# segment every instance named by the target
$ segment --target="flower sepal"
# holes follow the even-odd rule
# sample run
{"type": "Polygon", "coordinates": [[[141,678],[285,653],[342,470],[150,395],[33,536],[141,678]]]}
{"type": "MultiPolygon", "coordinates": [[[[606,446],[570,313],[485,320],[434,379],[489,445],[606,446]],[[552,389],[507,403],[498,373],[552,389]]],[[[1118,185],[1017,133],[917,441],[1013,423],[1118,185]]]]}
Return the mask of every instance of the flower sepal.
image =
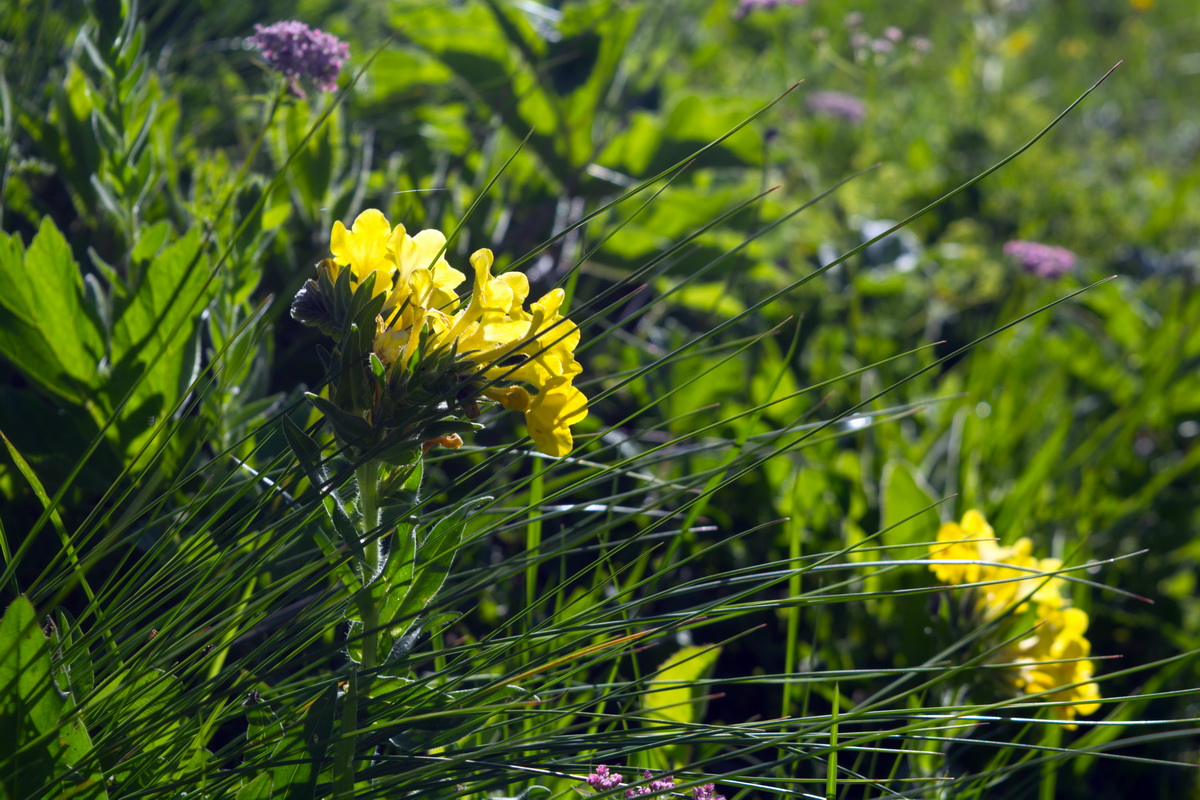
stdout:
{"type": "Polygon", "coordinates": [[[306,392],[305,396],[329,421],[339,441],[344,444],[352,446],[356,443],[373,438],[374,431],[371,425],[360,416],[343,410],[339,405],[311,392],[306,392]]]}

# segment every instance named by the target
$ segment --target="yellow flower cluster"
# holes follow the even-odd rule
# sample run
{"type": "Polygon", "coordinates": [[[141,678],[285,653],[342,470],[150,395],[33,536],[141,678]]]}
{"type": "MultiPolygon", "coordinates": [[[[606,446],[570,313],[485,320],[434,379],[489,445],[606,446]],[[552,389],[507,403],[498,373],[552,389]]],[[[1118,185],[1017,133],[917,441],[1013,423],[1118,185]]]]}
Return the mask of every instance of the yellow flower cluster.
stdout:
{"type": "Polygon", "coordinates": [[[1047,577],[1044,573],[1060,570],[1062,562],[1052,558],[1036,559],[1032,554],[1032,540],[1023,537],[1010,547],[997,544],[994,531],[980,511],[972,510],[965,512],[961,523],[949,522],[942,525],[930,553],[930,570],[946,584],[974,584],[975,610],[983,619],[993,619],[1011,608],[1023,612],[1032,602],[1039,624],[1031,635],[997,655],[1000,660],[1018,665],[1012,682],[1026,694],[1044,694],[1046,700],[1070,704],[1053,707],[1054,716],[1072,728],[1076,715],[1088,715],[1099,709],[1099,687],[1094,681],[1089,642],[1085,636],[1089,617],[1083,610],[1069,607],[1063,593],[1066,584],[1060,577],[1047,577]]]}
{"type": "Polygon", "coordinates": [[[1085,635],[1089,621],[1087,613],[1080,609],[1039,605],[1037,612],[1041,625],[1029,637],[999,656],[1019,664],[1013,683],[1027,694],[1044,694],[1041,699],[1069,704],[1051,707],[1054,717],[1065,722],[1067,728],[1076,728],[1071,722],[1078,715],[1088,716],[1100,708],[1098,684],[1093,680],[1094,668],[1089,658],[1092,645],[1085,635]]]}
{"type": "Polygon", "coordinates": [[[1029,599],[1036,603],[1057,606],[1063,603],[1060,591],[1063,580],[1057,577],[1046,578],[1042,573],[1058,571],[1062,563],[1054,558],[1037,559],[1032,556],[1032,541],[1026,537],[1007,547],[998,545],[994,531],[983,515],[975,510],[969,510],[964,515],[961,523],[947,522],[940,527],[937,537],[939,544],[931,548],[930,557],[936,562],[929,567],[940,580],[950,584],[985,584],[975,587],[977,610],[985,618],[993,618],[1008,610],[1017,600],[1033,592],[1029,599]],[[937,559],[988,563],[936,563],[937,559]]]}
{"type": "Polygon", "coordinates": [[[446,237],[437,230],[424,230],[410,236],[403,225],[392,227],[382,212],[371,208],[361,213],[349,230],[336,221],[331,236],[331,249],[336,267],[348,267],[356,284],[375,274],[374,294],[388,294],[377,322],[374,352],[386,366],[409,364],[423,340],[428,352],[456,352],[459,359],[474,364],[483,395],[524,413],[530,434],[540,452],[556,457],[565,455],[574,447],[570,427],[587,417],[587,399],[572,383],[582,369],[573,354],[580,338],[577,326],[559,314],[565,292],[555,288],[525,309],[530,287],[526,275],[515,271],[492,276],[493,253],[483,248],[470,256],[476,279],[468,301],[456,294],[466,275],[449,265],[444,256],[446,237]],[[519,381],[534,388],[534,395],[523,386],[500,381],[519,381]]]}

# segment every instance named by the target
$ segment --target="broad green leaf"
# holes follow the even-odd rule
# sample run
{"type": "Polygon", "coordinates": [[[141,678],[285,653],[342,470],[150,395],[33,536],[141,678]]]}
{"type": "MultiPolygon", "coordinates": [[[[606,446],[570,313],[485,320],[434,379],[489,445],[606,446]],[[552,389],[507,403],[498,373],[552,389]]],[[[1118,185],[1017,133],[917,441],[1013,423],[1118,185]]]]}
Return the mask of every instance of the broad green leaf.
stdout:
{"type": "Polygon", "coordinates": [[[0,352],[29,378],[50,392],[77,403],[85,403],[101,383],[97,370],[104,353],[103,341],[97,325],[85,306],[83,280],[66,241],[49,218],[45,218],[27,251],[23,250],[19,238],[0,233],[0,352]]]}
{"type": "MultiPolygon", "coordinates": [[[[671,296],[671,302],[702,313],[711,314],[725,318],[733,318],[745,313],[745,304],[722,283],[692,283],[676,290],[671,296]]],[[[677,282],[668,278],[661,278],[655,282],[661,292],[666,292],[675,286],[677,282]]]]}
{"type": "Polygon", "coordinates": [[[710,692],[707,686],[697,685],[709,677],[721,652],[721,647],[689,646],[681,649],[664,661],[648,683],[649,690],[642,698],[643,711],[644,715],[663,724],[692,724],[702,719],[706,702],[704,696],[710,692]]]}
{"type": "Polygon", "coordinates": [[[132,298],[128,299],[117,312],[112,338],[113,378],[119,392],[136,382],[137,389],[131,405],[136,407],[138,398],[159,396],[162,406],[170,407],[191,380],[192,370],[188,353],[202,311],[216,290],[216,283],[208,281],[209,273],[207,259],[201,256],[199,231],[192,230],[179,240],[164,249],[149,262],[132,298]]]}
{"type": "Polygon", "coordinates": [[[292,204],[285,183],[280,182],[270,191],[262,213],[262,228],[266,231],[274,230],[286,222],[292,212],[292,204]]]}
{"type": "Polygon", "coordinates": [[[380,612],[380,619],[388,628],[381,644],[381,652],[389,653],[396,640],[401,639],[424,609],[432,602],[448,577],[472,513],[481,505],[492,499],[483,496],[460,505],[436,523],[425,537],[416,544],[416,556],[410,568],[408,554],[413,543],[405,539],[397,539],[397,552],[392,555],[398,563],[392,568],[390,557],[386,576],[389,581],[380,612]]]}
{"type": "MultiPolygon", "coordinates": [[[[608,143],[597,160],[601,165],[638,176],[649,176],[670,168],[726,134],[758,109],[755,102],[732,98],[691,94],[680,98],[666,115],[653,115],[646,112],[635,113],[628,128],[608,143]]],[[[742,167],[758,165],[762,157],[761,138],[756,134],[753,126],[746,126],[699,156],[696,167],[742,167]]]]}
{"type": "Polygon", "coordinates": [[[417,44],[436,57],[497,115],[511,134],[519,140],[534,130],[528,145],[558,181],[568,180],[584,164],[572,165],[560,146],[569,132],[562,131],[560,113],[551,94],[539,83],[538,74],[545,50],[545,42],[521,15],[496,3],[489,9],[469,4],[456,9],[443,6],[407,10],[398,20],[417,44]]]}
{"type": "Polygon", "coordinates": [[[560,38],[552,44],[546,59],[550,78],[563,109],[564,130],[559,130],[559,135],[568,140],[570,163],[577,168],[585,166],[594,156],[599,143],[595,142],[595,132],[608,112],[603,105],[628,53],[626,48],[634,32],[642,9],[634,5],[603,3],[565,5],[559,28],[560,38]]]}
{"type": "Polygon", "coordinates": [[[25,597],[17,597],[0,620],[0,790],[12,797],[29,797],[55,782],[78,798],[106,797],[101,777],[87,764],[92,752],[92,743],[70,697],[60,692],[53,681],[50,645],[39,624],[33,605],[25,597]]]}
{"type": "Polygon", "coordinates": [[[237,800],[270,800],[273,795],[273,776],[271,772],[266,772],[259,775],[239,789],[236,796],[237,800]]]}
{"type": "Polygon", "coordinates": [[[938,524],[936,513],[920,514],[935,503],[937,499],[923,478],[912,465],[905,461],[893,460],[884,465],[881,483],[881,528],[889,528],[893,525],[899,526],[885,533],[886,541],[890,544],[904,544],[909,542],[933,540],[938,524]],[[919,515],[907,522],[902,521],[914,515],[919,515]]]}

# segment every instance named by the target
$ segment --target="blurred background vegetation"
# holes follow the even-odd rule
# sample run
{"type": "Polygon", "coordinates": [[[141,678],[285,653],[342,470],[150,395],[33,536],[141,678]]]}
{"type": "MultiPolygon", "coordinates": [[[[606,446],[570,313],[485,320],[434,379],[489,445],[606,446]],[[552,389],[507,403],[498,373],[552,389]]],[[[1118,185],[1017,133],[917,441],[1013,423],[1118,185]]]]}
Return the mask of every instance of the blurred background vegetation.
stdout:
{"type": "MultiPolygon", "coordinates": [[[[285,445],[263,425],[324,379],[315,334],[287,318],[288,302],[327,251],[330,225],[375,206],[409,229],[459,230],[448,255],[457,265],[482,246],[529,273],[536,294],[561,283],[584,333],[585,391],[599,397],[583,430],[593,458],[630,459],[657,481],[652,491],[628,473],[574,493],[572,503],[627,495],[643,512],[600,527],[603,541],[617,543],[688,498],[658,496],[675,482],[709,474],[727,481],[689,509],[688,529],[636,563],[684,579],[842,549],[889,527],[858,560],[919,558],[941,521],[981,508],[1006,544],[1029,535],[1039,552],[1072,563],[1133,555],[1085,576],[1122,593],[1077,586],[1101,676],[1200,649],[1198,470],[1200,466],[1200,121],[1196,117],[1200,19],[1188,0],[1100,0],[1088,3],[782,3],[770,8],[724,0],[529,2],[150,2],[125,15],[118,0],[58,4],[13,0],[0,13],[0,183],[5,339],[0,368],[0,427],[52,493],[66,484],[62,512],[70,523],[144,511],[166,489],[181,508],[213,477],[267,468],[285,445]],[[268,75],[244,43],[254,25],[295,17],[350,42],[349,91],[285,102],[268,122],[268,75]],[[815,279],[782,291],[954,189],[1025,144],[1120,60],[1122,66],[1090,97],[1022,157],[815,279]],[[1027,273],[1001,250],[1009,239],[1043,241],[1078,254],[1072,272],[1052,280],[1027,273]],[[942,362],[971,341],[1109,275],[1116,277],[942,362]],[[610,203],[699,150],[643,210],[644,196],[610,203]],[[41,349],[15,346],[14,326],[41,331],[41,349]],[[791,447],[804,424],[837,420],[791,447]],[[223,369],[192,383],[223,349],[223,369]],[[827,198],[791,217],[806,202],[852,176],[827,198]],[[703,334],[706,345],[663,359],[703,334]],[[86,301],[40,301],[49,290],[86,301]],[[728,138],[728,131],[798,85],[728,138]],[[122,500],[108,491],[120,472],[122,500]]],[[[940,650],[930,596],[885,593],[932,584],[926,569],[909,565],[871,576],[860,601],[747,614],[705,628],[703,641],[725,641],[713,678],[915,667],[940,650]]],[[[1186,727],[1120,749],[1147,761],[1073,760],[1054,797],[1194,796],[1196,772],[1152,759],[1197,764],[1198,741],[1186,727]]],[[[1105,697],[1132,696],[1097,715],[1118,721],[1199,719],[1197,662],[1184,660],[1102,682],[1105,697]],[[1179,696],[1139,701],[1139,692],[1171,690],[1179,696]]],[[[14,462],[0,462],[0,488],[8,547],[28,554],[4,591],[26,589],[61,557],[54,529],[37,524],[43,507],[14,462]]],[[[538,581],[548,589],[587,562],[582,553],[466,595],[455,636],[470,642],[524,607],[538,581]]],[[[788,692],[769,679],[724,685],[704,719],[731,724],[828,707],[833,685],[788,692]]],[[[486,492],[530,476],[528,460],[482,476],[471,471],[516,430],[511,418],[494,417],[468,456],[438,461],[449,500],[466,477],[486,492]]],[[[530,545],[517,527],[462,556],[465,569],[481,569],[530,545]]],[[[158,519],[120,541],[130,551],[156,552],[171,520],[158,519]]],[[[534,507],[566,480],[520,489],[504,505],[534,507]]],[[[1078,730],[1074,748],[1137,732],[1117,726],[1078,730]]],[[[49,582],[39,597],[84,609],[79,591],[49,582]]],[[[867,679],[840,684],[850,703],[878,688],[867,679]]],[[[671,598],[634,609],[648,616],[671,612],[671,598]]],[[[1017,780],[986,796],[1031,796],[1017,780]]],[[[100,569],[118,569],[124,551],[111,546],[100,569]]]]}

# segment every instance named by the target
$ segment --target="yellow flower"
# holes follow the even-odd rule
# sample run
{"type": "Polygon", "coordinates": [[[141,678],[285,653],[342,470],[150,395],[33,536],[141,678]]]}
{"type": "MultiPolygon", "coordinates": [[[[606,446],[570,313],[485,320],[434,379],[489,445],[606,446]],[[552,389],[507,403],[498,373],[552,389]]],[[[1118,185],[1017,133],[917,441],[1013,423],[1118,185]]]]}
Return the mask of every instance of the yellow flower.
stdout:
{"type": "Polygon", "coordinates": [[[384,214],[376,209],[367,209],[358,216],[348,231],[340,221],[335,221],[331,234],[331,251],[337,266],[349,266],[356,283],[360,283],[373,272],[376,276],[373,293],[377,295],[391,289],[395,263],[389,256],[388,245],[392,232],[390,225],[384,214]]]}
{"type": "MultiPolygon", "coordinates": [[[[1038,559],[1032,556],[1032,540],[1024,537],[1008,548],[995,542],[995,532],[980,512],[971,509],[965,513],[961,524],[950,522],[942,525],[937,536],[939,544],[932,545],[930,556],[933,560],[969,560],[988,563],[964,564],[931,564],[930,568],[939,579],[950,584],[983,584],[974,588],[977,595],[977,609],[986,619],[998,616],[1033,592],[1028,599],[1036,603],[1057,606],[1063,603],[1061,592],[1063,581],[1058,577],[1045,577],[1044,573],[1058,571],[1062,563],[1054,558],[1038,559]]],[[[1016,610],[1021,611],[1027,606],[1023,601],[1016,610]]]]}
{"type": "Polygon", "coordinates": [[[425,336],[430,354],[454,352],[459,360],[474,365],[481,394],[523,413],[536,447],[550,456],[563,456],[574,447],[570,427],[587,417],[587,399],[572,383],[582,369],[573,354],[580,338],[578,327],[558,313],[566,294],[560,289],[552,290],[525,309],[529,293],[528,277],[518,271],[492,276],[493,254],[489,249],[478,250],[470,259],[476,277],[469,300],[465,304],[456,292],[466,276],[448,263],[444,255],[446,237],[437,230],[424,230],[410,236],[403,225],[392,226],[380,210],[370,208],[359,215],[349,230],[340,222],[334,222],[331,238],[335,278],[339,267],[349,267],[354,285],[375,274],[374,295],[388,293],[377,321],[373,351],[387,367],[410,362],[425,336]]]}
{"type": "MultiPolygon", "coordinates": [[[[1019,665],[1013,682],[1027,694],[1047,693],[1042,699],[1071,704],[1053,707],[1054,718],[1070,723],[1077,715],[1090,715],[1099,709],[1099,685],[1093,680],[1094,668],[1089,658],[1091,646],[1084,634],[1088,626],[1088,615],[1080,609],[1055,607],[1047,604],[1038,606],[1038,616],[1042,623],[1031,636],[1021,641],[1006,655],[1019,665]]],[[[1075,728],[1075,724],[1067,724],[1067,728],[1075,728]]]]}
{"type": "Polygon", "coordinates": [[[573,447],[573,438],[570,431],[571,426],[583,420],[588,415],[587,400],[583,393],[574,387],[569,378],[552,378],[541,386],[525,415],[530,434],[539,450],[547,455],[558,457],[566,455],[573,447]]]}
{"type": "Polygon", "coordinates": [[[1024,53],[1031,47],[1033,40],[1033,35],[1028,29],[1024,28],[1010,34],[1003,42],[1002,46],[1007,54],[1005,55],[1016,56],[1024,53]]]}
{"type": "Polygon", "coordinates": [[[443,339],[455,342],[459,355],[481,366],[480,375],[490,382],[519,381],[533,386],[538,392],[532,396],[520,386],[492,386],[483,393],[512,409],[524,411],[531,436],[541,453],[558,457],[566,454],[574,447],[570,427],[587,417],[587,399],[573,384],[574,377],[582,371],[573,354],[580,338],[577,326],[557,313],[565,296],[561,289],[552,290],[525,311],[523,306],[529,290],[528,279],[519,271],[492,277],[493,253],[484,248],[471,256],[476,279],[469,304],[454,315],[443,339]]]}
{"type": "Polygon", "coordinates": [[[449,265],[442,252],[447,244],[444,234],[436,230],[423,230],[410,237],[403,225],[397,225],[390,235],[387,245],[388,257],[394,265],[396,284],[385,305],[384,314],[393,326],[420,328],[427,315],[432,325],[445,327],[448,311],[460,301],[454,290],[465,280],[465,275],[449,265]]]}
{"type": "Polygon", "coordinates": [[[965,513],[961,523],[950,522],[942,525],[930,553],[931,569],[939,579],[949,584],[983,584],[974,586],[977,613],[984,619],[993,619],[1017,604],[1018,613],[1033,602],[1040,624],[1032,635],[998,653],[997,660],[1018,665],[1010,677],[1014,687],[1027,694],[1038,694],[1050,701],[1065,703],[1052,709],[1054,716],[1073,729],[1075,716],[1094,713],[1099,707],[1100,692],[1093,676],[1089,642],[1084,635],[1088,625],[1087,613],[1067,606],[1063,578],[1039,575],[1061,569],[1061,561],[1052,558],[1038,559],[1032,555],[1033,541],[1024,537],[1008,547],[997,545],[993,529],[980,512],[972,510],[965,513]],[[987,562],[966,564],[937,563],[948,560],[987,562]]]}
{"type": "MultiPolygon", "coordinates": [[[[936,560],[981,560],[980,546],[981,540],[995,540],[995,533],[982,514],[975,510],[969,510],[963,516],[962,523],[948,522],[940,526],[937,536],[937,542],[950,542],[947,546],[939,544],[931,547],[930,558],[936,560]]],[[[972,583],[979,581],[979,566],[974,564],[931,564],[930,568],[940,581],[953,584],[972,583]]]]}

